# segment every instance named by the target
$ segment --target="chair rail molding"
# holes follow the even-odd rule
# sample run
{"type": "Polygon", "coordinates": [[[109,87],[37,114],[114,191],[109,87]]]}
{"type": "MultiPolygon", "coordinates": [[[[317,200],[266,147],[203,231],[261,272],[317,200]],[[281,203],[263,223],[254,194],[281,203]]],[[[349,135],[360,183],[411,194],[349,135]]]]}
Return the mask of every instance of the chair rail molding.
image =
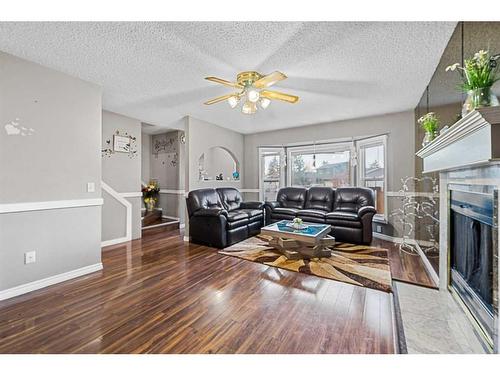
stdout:
{"type": "Polygon", "coordinates": [[[101,181],[101,185],[102,189],[108,193],[113,198],[123,205],[126,209],[126,236],[124,237],[103,241],[101,243],[101,247],[113,245],[124,242],[131,241],[132,237],[132,204],[126,200],[124,196],[113,189],[107,184],[103,181],[101,181]]]}
{"type": "Polygon", "coordinates": [[[20,212],[34,211],[47,210],[69,208],[73,208],[95,206],[100,206],[104,203],[102,198],[93,198],[91,199],[78,199],[70,200],[48,201],[30,202],[10,203],[0,204],[0,214],[20,212]]]}

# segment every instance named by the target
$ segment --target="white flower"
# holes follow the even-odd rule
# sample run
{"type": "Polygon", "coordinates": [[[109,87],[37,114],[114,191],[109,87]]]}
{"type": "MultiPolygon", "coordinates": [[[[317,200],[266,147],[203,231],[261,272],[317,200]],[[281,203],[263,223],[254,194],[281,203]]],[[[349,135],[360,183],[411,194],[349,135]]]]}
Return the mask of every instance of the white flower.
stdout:
{"type": "Polygon", "coordinates": [[[459,63],[455,63],[455,64],[449,66],[444,70],[447,71],[454,71],[458,68],[460,64],[459,63]]]}

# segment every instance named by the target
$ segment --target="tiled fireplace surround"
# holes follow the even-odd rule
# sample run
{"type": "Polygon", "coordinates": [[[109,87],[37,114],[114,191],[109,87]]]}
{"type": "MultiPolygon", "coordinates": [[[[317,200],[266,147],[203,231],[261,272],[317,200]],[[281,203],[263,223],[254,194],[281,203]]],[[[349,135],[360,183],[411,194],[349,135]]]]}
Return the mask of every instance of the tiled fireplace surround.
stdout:
{"type": "MultiPolygon", "coordinates": [[[[471,191],[500,191],[500,108],[485,108],[470,113],[454,125],[445,133],[439,136],[435,141],[418,152],[424,163],[424,172],[439,172],[440,184],[440,243],[439,285],[441,290],[452,293],[450,283],[450,188],[471,191]]],[[[493,290],[498,292],[499,276],[497,271],[499,238],[498,223],[498,200],[495,200],[493,237],[493,265],[494,269],[493,290]]],[[[499,349],[498,293],[494,293],[493,299],[495,328],[493,336],[493,351],[498,353],[499,349]]],[[[454,295],[474,323],[472,316],[459,297],[454,295]]],[[[481,331],[478,325],[474,324],[480,337],[481,331]]]]}

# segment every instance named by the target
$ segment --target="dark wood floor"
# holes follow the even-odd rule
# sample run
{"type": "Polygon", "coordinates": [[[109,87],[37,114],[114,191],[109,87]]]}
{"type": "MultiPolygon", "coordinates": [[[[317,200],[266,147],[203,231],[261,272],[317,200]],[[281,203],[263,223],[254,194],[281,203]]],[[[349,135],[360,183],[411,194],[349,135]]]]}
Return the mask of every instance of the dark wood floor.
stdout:
{"type": "MultiPolygon", "coordinates": [[[[11,299],[0,303],[0,353],[391,353],[395,351],[390,294],[304,274],[290,272],[235,258],[219,255],[215,249],[182,242],[179,231],[154,233],[126,245],[116,245],[103,251],[104,269],[100,272],[11,299]]],[[[407,272],[410,265],[403,259],[395,271],[399,273],[407,272]]]]}
{"type": "Polygon", "coordinates": [[[399,251],[398,244],[393,243],[379,239],[374,238],[372,244],[374,246],[378,246],[389,250],[389,255],[391,268],[391,272],[393,280],[396,280],[432,288],[437,288],[437,286],[426,271],[420,256],[416,254],[414,255],[399,251]]]}

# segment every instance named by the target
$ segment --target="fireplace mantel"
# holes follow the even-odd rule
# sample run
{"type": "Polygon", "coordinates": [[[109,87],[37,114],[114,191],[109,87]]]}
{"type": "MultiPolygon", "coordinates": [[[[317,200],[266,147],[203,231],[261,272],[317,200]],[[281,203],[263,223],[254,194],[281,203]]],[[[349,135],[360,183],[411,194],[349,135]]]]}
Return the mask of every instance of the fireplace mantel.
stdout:
{"type": "Polygon", "coordinates": [[[468,114],[451,126],[449,130],[439,135],[436,139],[415,154],[423,159],[423,172],[426,173],[458,169],[467,167],[484,165],[493,162],[500,161],[500,107],[488,107],[475,110],[468,114]]]}

